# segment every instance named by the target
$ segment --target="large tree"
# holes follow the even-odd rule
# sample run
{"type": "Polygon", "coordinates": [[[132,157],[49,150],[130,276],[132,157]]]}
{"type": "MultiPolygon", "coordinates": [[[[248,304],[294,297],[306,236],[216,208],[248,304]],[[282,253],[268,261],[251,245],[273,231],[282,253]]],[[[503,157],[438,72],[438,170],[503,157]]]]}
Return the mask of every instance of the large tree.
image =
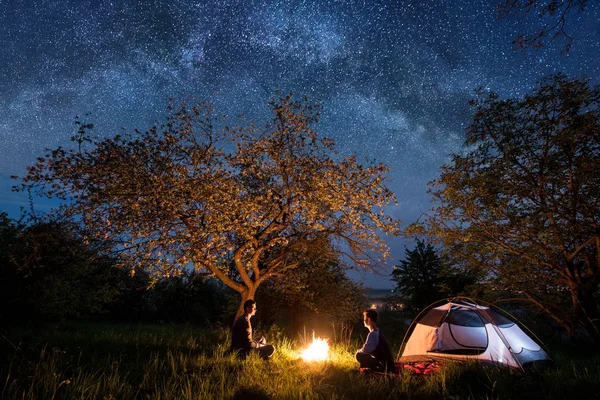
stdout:
{"type": "Polygon", "coordinates": [[[453,155],[452,161],[442,167],[440,178],[430,183],[430,189],[436,201],[434,208],[417,230],[441,241],[448,258],[484,269],[512,284],[512,289],[524,293],[554,316],[561,315],[561,311],[553,308],[549,294],[566,293],[570,296],[571,312],[565,316],[567,327],[579,322],[594,338],[599,339],[600,229],[600,99],[600,88],[591,86],[586,82],[559,75],[544,78],[533,92],[519,99],[502,99],[496,94],[483,95],[474,102],[473,122],[467,132],[464,152],[453,155]]]}
{"type": "Polygon", "coordinates": [[[244,301],[254,297],[257,287],[267,279],[286,273],[297,266],[304,252],[330,242],[335,243],[334,250],[361,268],[369,268],[388,255],[388,249],[380,234],[397,232],[399,222],[385,214],[383,207],[396,200],[384,183],[387,166],[380,164],[361,165],[354,156],[341,157],[334,152],[334,141],[319,137],[313,128],[319,118],[320,106],[304,100],[295,102],[291,94],[269,102],[274,117],[262,130],[249,123],[236,127],[225,126],[225,117],[217,115],[210,103],[172,105],[166,123],[143,132],[137,131],[103,139],[91,139],[87,133],[91,125],[80,122],[73,149],[59,147],[39,159],[16,190],[31,190],[42,195],[62,199],[61,213],[80,221],[89,233],[89,240],[100,239],[112,241],[114,250],[120,251],[131,267],[145,267],[157,276],[169,276],[191,267],[200,273],[210,273],[241,294],[240,315],[244,301]]]}

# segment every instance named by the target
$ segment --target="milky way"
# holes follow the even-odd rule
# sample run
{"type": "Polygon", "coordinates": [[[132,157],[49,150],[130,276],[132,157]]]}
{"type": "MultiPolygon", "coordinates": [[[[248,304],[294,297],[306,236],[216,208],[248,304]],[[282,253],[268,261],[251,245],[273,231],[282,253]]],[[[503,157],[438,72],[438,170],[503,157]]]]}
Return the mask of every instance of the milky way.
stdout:
{"type": "MultiPolygon", "coordinates": [[[[185,95],[215,101],[220,113],[244,114],[258,122],[268,115],[267,101],[277,89],[324,102],[325,108],[318,129],[321,134],[334,138],[341,153],[354,153],[386,163],[391,167],[389,187],[395,192],[400,204],[389,211],[408,224],[430,205],[426,186],[452,151],[458,151],[469,119],[467,102],[479,87],[498,92],[504,96],[518,96],[528,92],[543,75],[562,71],[572,76],[587,77],[597,84],[600,77],[600,5],[592,1],[585,13],[570,16],[568,28],[576,41],[569,55],[560,56],[562,42],[554,42],[540,51],[525,53],[513,51],[511,42],[517,33],[533,31],[539,22],[536,18],[498,20],[493,11],[497,1],[269,1],[56,1],[0,0],[0,208],[16,218],[20,206],[29,206],[26,196],[10,193],[10,175],[24,175],[26,169],[45,149],[67,144],[74,130],[73,122],[78,115],[95,124],[95,135],[113,135],[121,129],[147,129],[151,123],[164,117],[168,97],[179,98],[185,95]]],[[[404,253],[403,242],[390,240],[396,262],[404,253]]],[[[40,200],[35,205],[44,211],[51,204],[40,200]]]]}

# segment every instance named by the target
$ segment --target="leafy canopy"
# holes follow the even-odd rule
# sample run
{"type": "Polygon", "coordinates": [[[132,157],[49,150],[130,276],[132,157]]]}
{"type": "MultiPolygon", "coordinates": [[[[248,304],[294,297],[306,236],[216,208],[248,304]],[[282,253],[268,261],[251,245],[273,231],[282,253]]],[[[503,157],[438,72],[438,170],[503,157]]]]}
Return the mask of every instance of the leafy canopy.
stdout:
{"type": "Polygon", "coordinates": [[[270,101],[273,118],[262,130],[251,124],[233,127],[225,126],[225,117],[216,114],[211,103],[171,105],[167,122],[143,132],[137,131],[104,139],[90,139],[87,134],[92,125],[78,122],[79,132],[73,139],[77,146],[70,149],[60,147],[50,152],[31,167],[18,190],[36,190],[39,194],[66,200],[60,210],[67,216],[81,221],[89,233],[89,240],[110,240],[129,262],[130,268],[144,267],[157,276],[176,274],[187,267],[212,274],[242,295],[242,301],[253,296],[259,284],[270,277],[283,274],[296,267],[304,252],[330,241],[336,253],[345,255],[357,267],[368,268],[388,255],[388,249],[380,235],[397,233],[399,222],[384,213],[384,206],[395,202],[394,194],[384,185],[388,167],[382,164],[361,165],[354,156],[341,157],[335,153],[333,140],[320,137],[314,129],[321,107],[306,100],[297,101],[290,95],[270,101]]]}
{"type": "Polygon", "coordinates": [[[440,178],[430,183],[431,192],[436,200],[435,206],[424,222],[412,228],[440,241],[452,263],[472,265],[502,279],[505,285],[526,294],[549,312],[573,324],[577,321],[591,334],[597,337],[599,319],[598,294],[600,277],[600,87],[591,88],[587,82],[568,78],[561,74],[543,79],[535,90],[521,99],[502,99],[496,94],[487,95],[474,102],[473,122],[468,130],[463,154],[454,154],[451,163],[442,166],[440,178]],[[555,307],[548,294],[561,292],[571,297],[572,308],[570,313],[555,307]]]}

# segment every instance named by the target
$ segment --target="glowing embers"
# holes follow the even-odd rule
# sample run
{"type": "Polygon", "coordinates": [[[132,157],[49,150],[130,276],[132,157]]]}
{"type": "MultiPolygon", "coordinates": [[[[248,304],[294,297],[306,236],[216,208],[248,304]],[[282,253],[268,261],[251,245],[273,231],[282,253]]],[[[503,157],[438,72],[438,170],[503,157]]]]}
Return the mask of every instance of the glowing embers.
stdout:
{"type": "Polygon", "coordinates": [[[300,357],[306,361],[324,361],[329,359],[329,350],[328,339],[319,338],[315,338],[313,333],[313,340],[311,344],[300,353],[300,357]]]}

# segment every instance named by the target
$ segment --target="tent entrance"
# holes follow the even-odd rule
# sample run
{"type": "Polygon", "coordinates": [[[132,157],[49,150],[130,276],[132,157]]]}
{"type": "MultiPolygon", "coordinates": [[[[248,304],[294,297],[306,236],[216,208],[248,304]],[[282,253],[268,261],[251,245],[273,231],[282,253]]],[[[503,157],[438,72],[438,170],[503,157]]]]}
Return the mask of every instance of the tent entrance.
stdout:
{"type": "Polygon", "coordinates": [[[465,355],[475,355],[482,354],[487,348],[489,344],[489,339],[486,327],[484,322],[480,315],[474,310],[454,306],[450,310],[437,330],[438,341],[435,348],[430,351],[437,353],[465,355]]]}

